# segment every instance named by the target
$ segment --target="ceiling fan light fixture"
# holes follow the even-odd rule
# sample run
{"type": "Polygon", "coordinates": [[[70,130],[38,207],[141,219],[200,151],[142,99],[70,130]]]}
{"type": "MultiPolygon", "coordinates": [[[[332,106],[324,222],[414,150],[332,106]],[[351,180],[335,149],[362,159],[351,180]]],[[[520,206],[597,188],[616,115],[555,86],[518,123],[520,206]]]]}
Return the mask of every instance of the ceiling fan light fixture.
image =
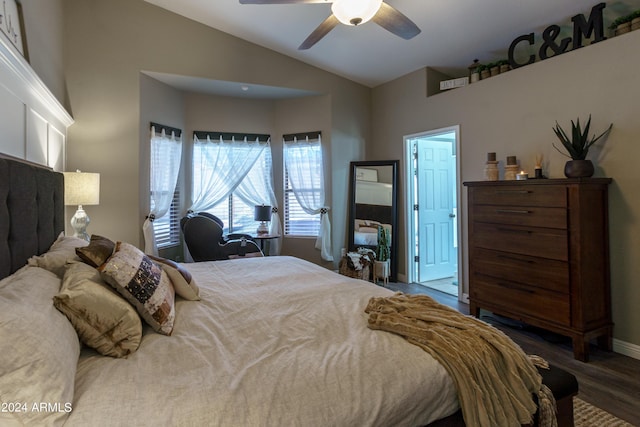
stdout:
{"type": "Polygon", "coordinates": [[[371,20],[381,7],[382,0],[337,0],[332,3],[331,9],[334,16],[342,23],[346,25],[359,25],[371,20]]]}

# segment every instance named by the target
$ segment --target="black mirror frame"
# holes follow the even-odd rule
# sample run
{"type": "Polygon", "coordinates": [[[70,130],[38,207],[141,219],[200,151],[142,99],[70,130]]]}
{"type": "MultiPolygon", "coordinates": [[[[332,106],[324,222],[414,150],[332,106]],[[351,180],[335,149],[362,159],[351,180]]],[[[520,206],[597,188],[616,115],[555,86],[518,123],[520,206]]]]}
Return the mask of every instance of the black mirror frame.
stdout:
{"type": "Polygon", "coordinates": [[[356,161],[350,162],[350,178],[349,201],[348,248],[351,252],[355,250],[354,239],[354,228],[356,207],[355,196],[356,168],[360,167],[381,166],[392,166],[392,216],[391,227],[392,225],[391,240],[390,275],[389,279],[392,283],[397,281],[398,251],[398,213],[397,194],[398,178],[399,160],[377,160],[375,161],[356,161]]]}

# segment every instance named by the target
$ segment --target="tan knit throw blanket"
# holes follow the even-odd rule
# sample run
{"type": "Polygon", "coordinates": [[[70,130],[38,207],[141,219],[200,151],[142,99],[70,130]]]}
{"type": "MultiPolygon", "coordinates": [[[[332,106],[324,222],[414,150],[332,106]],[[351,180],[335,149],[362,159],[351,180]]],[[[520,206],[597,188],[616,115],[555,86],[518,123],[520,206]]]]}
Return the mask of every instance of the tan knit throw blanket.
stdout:
{"type": "Polygon", "coordinates": [[[546,364],[543,359],[535,356],[529,358],[520,347],[502,332],[480,320],[470,316],[466,316],[451,308],[438,303],[427,295],[407,295],[398,293],[390,297],[371,298],[365,310],[369,315],[368,328],[391,332],[397,334],[426,351],[442,364],[453,378],[458,390],[458,396],[466,426],[486,427],[515,426],[531,423],[537,408],[532,398],[532,393],[537,393],[540,407],[539,426],[556,426],[555,401],[550,390],[542,384],[542,379],[534,364],[546,364]]]}

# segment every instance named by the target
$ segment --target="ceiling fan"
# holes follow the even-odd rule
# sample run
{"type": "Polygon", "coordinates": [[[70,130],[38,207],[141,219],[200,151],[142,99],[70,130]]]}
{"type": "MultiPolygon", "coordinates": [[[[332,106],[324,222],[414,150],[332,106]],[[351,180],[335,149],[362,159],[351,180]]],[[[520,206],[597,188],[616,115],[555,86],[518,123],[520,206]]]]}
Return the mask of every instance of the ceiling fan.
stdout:
{"type": "Polygon", "coordinates": [[[332,14],[317,27],[297,49],[302,50],[309,49],[319,41],[340,23],[356,26],[371,20],[392,33],[406,40],[413,38],[421,32],[417,25],[398,10],[381,0],[336,0],[332,1],[326,0],[240,0],[240,4],[299,4],[322,3],[331,3],[332,14]]]}

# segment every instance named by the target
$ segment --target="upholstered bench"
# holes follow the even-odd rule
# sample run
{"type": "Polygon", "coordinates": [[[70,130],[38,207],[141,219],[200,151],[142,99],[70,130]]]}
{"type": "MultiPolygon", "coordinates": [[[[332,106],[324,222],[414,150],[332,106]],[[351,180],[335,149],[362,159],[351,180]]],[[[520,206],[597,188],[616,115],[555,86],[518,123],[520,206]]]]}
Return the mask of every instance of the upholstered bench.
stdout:
{"type": "Polygon", "coordinates": [[[560,368],[550,365],[549,369],[538,369],[543,379],[543,384],[547,385],[551,390],[556,400],[557,410],[558,427],[574,427],[573,406],[573,398],[578,392],[578,382],[574,375],[560,368]]]}
{"type": "MultiPolygon", "coordinates": [[[[538,369],[543,379],[543,383],[551,389],[556,400],[558,427],[574,427],[573,408],[573,398],[578,392],[578,382],[574,375],[560,368],[550,365],[549,369],[538,369]]],[[[466,427],[460,410],[450,416],[442,419],[428,425],[428,427],[466,427]]],[[[537,414],[534,418],[534,426],[538,425],[537,414]]]]}

